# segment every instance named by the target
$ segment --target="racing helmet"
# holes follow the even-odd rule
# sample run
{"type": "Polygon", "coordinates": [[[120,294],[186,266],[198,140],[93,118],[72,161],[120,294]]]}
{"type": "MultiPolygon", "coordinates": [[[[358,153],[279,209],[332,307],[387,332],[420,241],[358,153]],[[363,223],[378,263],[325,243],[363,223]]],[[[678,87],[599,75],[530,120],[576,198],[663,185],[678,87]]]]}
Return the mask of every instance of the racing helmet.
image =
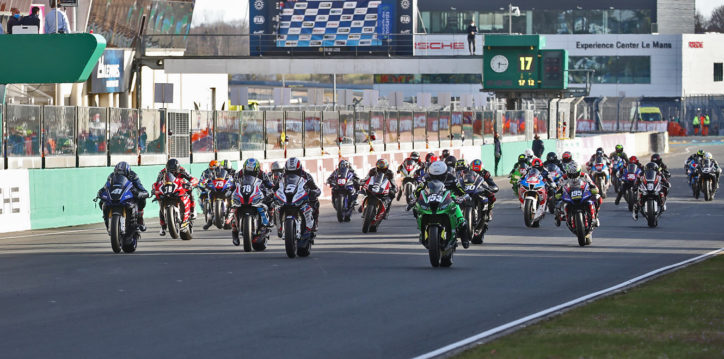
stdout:
{"type": "Polygon", "coordinates": [[[713,158],[713,157],[712,153],[708,152],[706,152],[703,157],[705,159],[707,159],[712,160],[713,158]]]}
{"type": "Polygon", "coordinates": [[[653,170],[658,172],[659,168],[658,164],[654,163],[655,162],[651,162],[647,164],[646,163],[645,169],[646,171],[653,170]]]}
{"type": "Polygon", "coordinates": [[[209,162],[209,169],[217,169],[219,166],[219,162],[215,160],[213,160],[209,162]]]}
{"type": "Polygon", "coordinates": [[[220,162],[220,166],[227,170],[231,169],[231,161],[227,160],[223,160],[220,162]]]}
{"type": "Polygon", "coordinates": [[[244,162],[243,169],[244,175],[256,176],[260,173],[261,169],[261,167],[259,161],[253,158],[249,158],[244,162]]]}
{"type": "Polygon", "coordinates": [[[117,175],[129,176],[130,172],[131,171],[130,166],[127,162],[123,161],[117,164],[114,168],[114,169],[113,173],[117,175]]]}
{"type": "Polygon", "coordinates": [[[615,152],[620,154],[621,153],[622,153],[624,149],[622,145],[621,144],[617,144],[615,147],[615,152]]]}
{"type": "Polygon", "coordinates": [[[410,158],[416,161],[419,161],[420,157],[420,154],[417,152],[415,151],[410,154],[410,158]]]}
{"type": "Polygon", "coordinates": [[[695,154],[700,157],[704,157],[705,153],[703,150],[704,149],[701,149],[695,154]]]}
{"type": "Polygon", "coordinates": [[[565,151],[562,155],[562,162],[564,163],[568,163],[572,161],[572,155],[570,151],[565,151]]]}
{"type": "Polygon", "coordinates": [[[431,180],[440,180],[440,181],[444,180],[447,174],[447,169],[448,169],[444,162],[440,161],[438,161],[431,164],[429,169],[428,172],[431,180]]]}
{"type": "Polygon", "coordinates": [[[549,152],[546,157],[546,160],[550,162],[554,162],[558,160],[557,155],[555,152],[549,152]]]}
{"type": "Polygon", "coordinates": [[[538,158],[534,158],[536,159],[533,159],[532,164],[531,162],[532,167],[542,167],[542,161],[538,158]]]}
{"type": "Polygon", "coordinates": [[[439,158],[437,156],[433,155],[429,158],[429,163],[433,163],[439,161],[439,158]]]}
{"type": "Polygon", "coordinates": [[[527,158],[531,158],[535,157],[533,152],[532,149],[526,149],[524,153],[527,158]]]}
{"type": "Polygon", "coordinates": [[[387,171],[389,167],[389,163],[386,159],[382,158],[376,162],[376,167],[378,171],[387,171]]]}
{"type": "Polygon", "coordinates": [[[341,160],[338,165],[338,169],[342,170],[343,169],[349,169],[350,167],[350,165],[348,161],[346,160],[341,160]]]}
{"type": "Polygon", "coordinates": [[[469,169],[467,161],[464,159],[459,159],[455,164],[455,170],[457,171],[469,169]]]}
{"type": "Polygon", "coordinates": [[[655,153],[651,156],[651,162],[653,162],[660,166],[662,162],[661,154],[655,153]]]}
{"type": "Polygon", "coordinates": [[[569,179],[573,179],[578,178],[581,174],[581,167],[577,163],[573,162],[569,164],[566,170],[566,174],[569,179]]]}
{"type": "Polygon", "coordinates": [[[527,158],[525,154],[522,154],[518,156],[518,162],[519,164],[523,164],[527,162],[527,158]]]}
{"type": "Polygon", "coordinates": [[[284,169],[278,161],[276,161],[272,163],[271,167],[271,171],[275,173],[282,172],[284,171],[284,169]]]}
{"type": "Polygon", "coordinates": [[[165,167],[167,171],[173,174],[177,174],[180,168],[180,165],[178,160],[174,158],[168,160],[165,167]]]}
{"type": "Polygon", "coordinates": [[[596,149],[596,155],[598,156],[602,156],[604,155],[604,151],[602,147],[600,147],[596,149]]]}
{"type": "Polygon", "coordinates": [[[436,159],[436,155],[435,157],[434,153],[427,153],[425,160],[428,164],[429,163],[435,162],[431,160],[434,156],[436,159]]]}
{"type": "Polygon", "coordinates": [[[482,161],[479,159],[474,159],[470,164],[470,169],[475,172],[480,172],[482,171],[484,167],[482,161]]]}
{"type": "Polygon", "coordinates": [[[631,156],[629,159],[629,163],[638,164],[640,164],[638,158],[635,156],[631,156]]]}
{"type": "Polygon", "coordinates": [[[449,167],[447,168],[453,168],[456,166],[457,160],[455,156],[450,155],[444,159],[445,164],[449,167]]]}
{"type": "Polygon", "coordinates": [[[450,157],[450,151],[448,149],[444,149],[442,152],[441,158],[442,157],[444,159],[448,157],[449,155],[450,157]]]}
{"type": "Polygon", "coordinates": [[[286,161],[285,168],[286,173],[300,175],[303,170],[303,167],[301,161],[297,158],[295,157],[291,157],[286,161]]]}

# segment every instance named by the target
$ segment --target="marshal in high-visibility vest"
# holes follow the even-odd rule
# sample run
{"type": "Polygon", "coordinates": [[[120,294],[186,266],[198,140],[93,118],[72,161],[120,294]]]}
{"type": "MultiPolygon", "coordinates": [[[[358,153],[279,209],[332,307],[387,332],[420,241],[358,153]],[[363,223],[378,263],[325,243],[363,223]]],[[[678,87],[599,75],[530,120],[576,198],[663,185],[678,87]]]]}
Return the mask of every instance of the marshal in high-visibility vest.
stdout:
{"type": "Polygon", "coordinates": [[[703,123],[705,126],[709,126],[710,124],[710,117],[707,115],[705,115],[704,118],[703,123]]]}

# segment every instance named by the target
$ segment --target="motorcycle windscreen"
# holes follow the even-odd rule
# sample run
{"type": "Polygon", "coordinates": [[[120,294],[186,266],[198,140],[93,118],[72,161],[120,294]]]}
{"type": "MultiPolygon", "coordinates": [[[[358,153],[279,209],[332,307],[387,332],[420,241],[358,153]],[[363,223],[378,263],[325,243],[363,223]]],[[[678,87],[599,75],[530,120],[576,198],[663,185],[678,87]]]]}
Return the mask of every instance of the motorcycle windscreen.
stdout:
{"type": "Polygon", "coordinates": [[[342,169],[338,169],[337,174],[337,179],[342,179],[346,180],[348,176],[349,172],[350,171],[346,168],[342,169]]]}
{"type": "Polygon", "coordinates": [[[644,175],[645,178],[647,182],[651,182],[652,183],[655,181],[658,174],[655,170],[647,170],[644,175]]]}
{"type": "Polygon", "coordinates": [[[226,169],[222,168],[218,168],[215,170],[215,174],[216,178],[226,179],[228,175],[228,171],[226,169]]]}
{"type": "Polygon", "coordinates": [[[165,174],[164,179],[165,182],[171,182],[171,183],[175,182],[176,178],[172,173],[167,171],[165,174]]]}
{"type": "Polygon", "coordinates": [[[130,190],[131,184],[127,177],[123,175],[119,174],[114,174],[111,179],[109,188],[110,196],[112,200],[117,201],[125,200],[132,196],[130,190]]]}

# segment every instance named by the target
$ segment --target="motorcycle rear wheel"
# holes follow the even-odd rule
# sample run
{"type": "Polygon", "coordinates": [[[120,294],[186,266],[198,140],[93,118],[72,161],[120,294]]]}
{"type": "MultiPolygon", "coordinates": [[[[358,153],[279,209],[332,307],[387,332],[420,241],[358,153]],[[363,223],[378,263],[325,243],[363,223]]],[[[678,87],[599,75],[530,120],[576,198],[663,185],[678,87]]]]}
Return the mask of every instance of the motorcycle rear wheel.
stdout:
{"type": "Polygon", "coordinates": [[[110,228],[110,237],[112,249],[114,253],[120,253],[122,249],[121,246],[122,237],[120,223],[121,220],[126,220],[119,214],[113,214],[111,219],[110,228]]]}
{"type": "Polygon", "coordinates": [[[427,228],[428,241],[428,245],[429,257],[432,267],[439,267],[441,259],[440,245],[440,241],[439,228],[436,226],[431,226],[427,228]]]}
{"type": "Polygon", "coordinates": [[[292,218],[286,218],[284,224],[284,233],[285,249],[286,253],[289,258],[295,258],[297,254],[296,224],[295,220],[292,218]]]}

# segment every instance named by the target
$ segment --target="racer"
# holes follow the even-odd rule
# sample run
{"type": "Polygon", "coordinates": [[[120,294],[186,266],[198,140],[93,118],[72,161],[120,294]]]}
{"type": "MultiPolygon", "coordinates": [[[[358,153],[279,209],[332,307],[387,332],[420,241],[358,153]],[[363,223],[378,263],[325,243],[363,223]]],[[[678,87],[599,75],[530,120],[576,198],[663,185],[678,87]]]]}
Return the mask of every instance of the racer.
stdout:
{"type": "MultiPolygon", "coordinates": [[[[285,164],[285,173],[284,178],[289,175],[295,175],[300,177],[306,181],[305,187],[309,194],[310,204],[313,210],[314,225],[311,231],[316,234],[318,229],[319,217],[319,210],[320,206],[318,198],[321,196],[321,189],[316,184],[312,176],[308,172],[304,171],[301,161],[295,157],[290,157],[285,164]]],[[[280,182],[275,185],[274,191],[277,191],[279,187],[284,182],[283,178],[280,182]]]]}
{"type": "MultiPolygon", "coordinates": [[[[189,185],[195,184],[198,181],[193,177],[182,167],[177,159],[172,158],[167,161],[165,168],[160,171],[155,184],[154,187],[164,180],[166,173],[170,173],[179,178],[186,180],[189,185]]],[[[193,191],[188,191],[190,203],[191,217],[192,220],[196,218],[195,207],[195,202],[193,194],[193,191]]],[[[159,217],[161,228],[159,235],[161,236],[165,236],[167,227],[163,217],[162,209],[160,208],[159,217]]],[[[155,187],[154,190],[159,191],[155,187]]]]}
{"type": "Polygon", "coordinates": [[[488,188],[487,195],[489,202],[489,221],[492,221],[493,217],[492,212],[494,205],[496,201],[495,193],[498,193],[499,188],[495,182],[494,182],[492,174],[484,168],[482,161],[477,159],[470,162],[470,170],[474,172],[483,178],[488,188]]]}
{"type": "MultiPolygon", "coordinates": [[[[145,222],[143,217],[146,204],[146,200],[149,196],[149,194],[140,181],[140,179],[136,173],[132,171],[130,166],[127,162],[122,161],[115,166],[113,171],[109,176],[106,182],[111,182],[113,175],[121,175],[127,178],[133,185],[132,193],[138,205],[137,222],[138,228],[143,232],[147,231],[146,230],[145,222]]],[[[104,215],[104,220],[107,230],[109,230],[108,217],[104,215]]],[[[105,188],[101,188],[98,192],[97,197],[100,197],[101,193],[105,188]]],[[[103,202],[101,202],[101,209],[103,212],[103,202]]]]}
{"type": "MultiPolygon", "coordinates": [[[[259,161],[254,158],[249,158],[244,163],[241,170],[236,173],[236,180],[230,191],[232,194],[245,176],[250,176],[255,177],[261,180],[262,184],[261,188],[264,193],[265,198],[261,206],[257,207],[261,220],[262,226],[265,228],[262,230],[268,231],[272,225],[268,213],[268,205],[269,205],[271,189],[275,186],[269,179],[267,175],[261,169],[259,161]]],[[[239,246],[240,242],[238,234],[239,230],[236,225],[237,221],[233,220],[235,214],[236,208],[232,207],[230,210],[230,214],[227,219],[227,223],[231,220],[232,241],[235,246],[239,246]]]]}
{"type": "Polygon", "coordinates": [[[353,207],[358,205],[357,201],[360,189],[360,180],[358,176],[352,167],[350,163],[346,160],[341,160],[338,165],[337,169],[331,173],[326,182],[330,187],[334,187],[339,173],[345,170],[352,175],[352,179],[355,193],[350,196],[353,201],[353,207]]]}
{"type": "MultiPolygon", "coordinates": [[[[365,178],[360,182],[363,184],[367,182],[370,178],[382,173],[386,179],[390,182],[390,190],[385,199],[385,206],[386,210],[385,214],[385,218],[389,217],[389,213],[391,208],[391,203],[395,196],[397,191],[394,178],[394,174],[389,168],[389,162],[384,158],[378,160],[375,167],[370,170],[365,178]]],[[[363,212],[363,206],[360,206],[358,210],[359,212],[363,212]]]]}
{"type": "Polygon", "coordinates": [[[578,164],[572,161],[567,167],[566,172],[566,181],[560,186],[555,195],[557,209],[557,213],[559,213],[562,205],[562,192],[567,184],[571,184],[571,181],[580,180],[588,184],[590,192],[592,193],[595,210],[594,217],[595,219],[594,226],[598,227],[600,224],[599,213],[602,202],[602,198],[599,193],[599,191],[595,184],[588,174],[584,172],[578,164]]]}

